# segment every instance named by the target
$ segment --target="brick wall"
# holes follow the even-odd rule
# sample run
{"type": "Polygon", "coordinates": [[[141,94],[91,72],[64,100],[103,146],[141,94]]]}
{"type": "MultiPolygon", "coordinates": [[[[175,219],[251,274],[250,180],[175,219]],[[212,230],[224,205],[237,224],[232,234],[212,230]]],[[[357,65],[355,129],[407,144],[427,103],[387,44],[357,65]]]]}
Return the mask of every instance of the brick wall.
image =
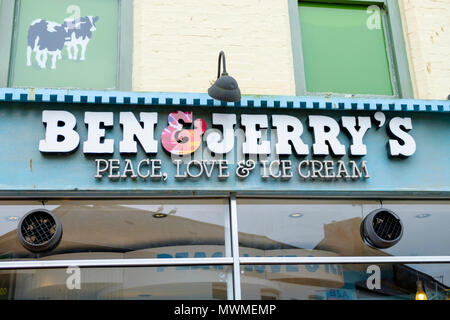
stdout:
{"type": "Polygon", "coordinates": [[[407,43],[407,48],[412,79],[415,91],[415,97],[419,99],[437,99],[442,100],[446,99],[450,93],[450,0],[399,0],[400,6],[403,16],[403,26],[407,43]]]}
{"type": "MultiPolygon", "coordinates": [[[[223,49],[226,53],[228,73],[237,79],[243,93],[250,94],[295,95],[295,85],[287,0],[134,0],[133,91],[201,92],[206,93],[211,83],[216,79],[218,52],[223,49]]],[[[411,74],[416,99],[446,99],[450,92],[450,0],[399,0],[402,16],[411,74]]]]}
{"type": "Polygon", "coordinates": [[[295,95],[295,91],[287,1],[274,0],[135,0],[134,19],[133,91],[206,92],[210,85],[217,77],[217,61],[220,50],[225,50],[227,64],[227,70],[238,82],[242,92],[248,94],[295,95]]]}

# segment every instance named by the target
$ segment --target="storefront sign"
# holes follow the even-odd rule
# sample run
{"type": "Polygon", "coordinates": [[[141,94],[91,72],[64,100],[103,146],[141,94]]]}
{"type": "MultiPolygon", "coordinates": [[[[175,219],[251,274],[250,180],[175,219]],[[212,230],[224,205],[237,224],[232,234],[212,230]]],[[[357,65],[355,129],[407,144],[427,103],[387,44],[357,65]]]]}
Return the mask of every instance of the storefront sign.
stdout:
{"type": "Polygon", "coordinates": [[[407,112],[383,110],[327,110],[315,108],[301,109],[285,107],[228,107],[199,105],[163,104],[102,104],[33,102],[29,103],[2,101],[0,111],[0,158],[3,167],[0,173],[0,193],[10,193],[60,190],[71,192],[107,191],[150,194],[173,193],[215,194],[219,192],[235,192],[248,194],[267,193],[280,195],[370,192],[450,192],[448,167],[449,149],[443,144],[450,133],[449,114],[444,112],[407,112]]]}
{"type": "MultiPolygon", "coordinates": [[[[374,121],[379,128],[385,124],[386,120],[384,113],[377,112],[373,118],[366,116],[342,116],[338,121],[331,117],[322,115],[309,115],[305,120],[312,134],[314,143],[310,146],[303,141],[304,127],[300,119],[294,116],[286,115],[240,114],[240,126],[237,125],[238,115],[230,113],[211,113],[212,130],[208,131],[207,122],[201,118],[194,119],[193,112],[176,111],[169,114],[167,121],[160,137],[155,137],[155,127],[163,125],[163,121],[159,117],[157,112],[139,112],[139,119],[131,112],[119,112],[119,122],[122,128],[122,136],[119,142],[119,153],[126,156],[136,154],[138,149],[138,141],[146,155],[156,155],[156,158],[135,159],[114,159],[99,158],[95,159],[95,178],[101,179],[105,176],[111,179],[168,179],[168,173],[162,171],[162,160],[157,157],[159,150],[159,139],[164,150],[172,156],[172,162],[176,167],[175,179],[194,179],[202,177],[210,178],[214,175],[219,179],[228,179],[232,173],[240,179],[246,179],[253,171],[258,171],[262,179],[270,178],[288,180],[296,175],[303,179],[343,180],[348,179],[370,179],[367,161],[317,160],[302,160],[295,164],[290,160],[282,158],[290,155],[320,157],[331,156],[337,158],[347,155],[356,158],[366,156],[368,152],[363,140],[374,121]],[[179,156],[191,155],[204,145],[209,155],[215,154],[208,159],[194,160],[186,158],[178,159],[179,156]],[[224,159],[231,151],[243,155],[238,159],[236,169],[230,173],[230,160],[224,159]],[[350,139],[350,146],[347,151],[345,146],[338,138],[342,130],[350,139]],[[240,146],[234,141],[238,130],[242,130],[244,138],[240,146]],[[276,159],[270,161],[265,159],[272,154],[273,145],[276,159]],[[271,122],[271,138],[266,134],[271,122]],[[183,127],[193,124],[193,128],[183,127]],[[261,170],[256,170],[258,162],[261,170]]],[[[68,111],[58,110],[43,110],[42,121],[46,125],[45,138],[39,141],[39,151],[45,154],[66,154],[74,152],[80,145],[80,137],[76,129],[77,123],[76,117],[68,111]]],[[[87,127],[87,139],[82,143],[84,155],[113,155],[117,141],[106,137],[106,128],[114,126],[114,112],[84,112],[84,122],[87,127]]],[[[410,157],[416,152],[416,141],[408,132],[413,128],[411,117],[394,117],[387,124],[387,129],[391,138],[387,141],[388,155],[392,157],[410,157]]]]}

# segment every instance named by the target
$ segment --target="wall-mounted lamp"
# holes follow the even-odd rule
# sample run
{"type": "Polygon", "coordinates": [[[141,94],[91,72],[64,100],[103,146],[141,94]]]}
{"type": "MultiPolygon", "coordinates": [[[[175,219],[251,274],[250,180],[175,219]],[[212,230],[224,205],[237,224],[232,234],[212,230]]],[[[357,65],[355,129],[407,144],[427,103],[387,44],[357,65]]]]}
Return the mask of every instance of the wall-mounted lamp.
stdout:
{"type": "Polygon", "coordinates": [[[235,102],[240,101],[241,97],[241,93],[236,80],[232,77],[227,74],[226,70],[226,66],[225,55],[223,51],[219,52],[218,67],[218,72],[217,79],[213,85],[208,89],[208,93],[212,98],[223,101],[230,102],[235,102]],[[220,76],[221,66],[221,58],[223,63],[223,72],[220,76]]]}

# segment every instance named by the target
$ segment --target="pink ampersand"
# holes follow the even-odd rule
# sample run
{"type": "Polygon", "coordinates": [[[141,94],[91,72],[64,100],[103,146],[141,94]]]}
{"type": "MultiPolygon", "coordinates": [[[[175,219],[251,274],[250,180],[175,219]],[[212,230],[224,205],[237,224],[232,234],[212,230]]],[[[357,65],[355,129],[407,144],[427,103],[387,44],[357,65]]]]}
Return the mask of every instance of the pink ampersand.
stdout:
{"type": "Polygon", "coordinates": [[[196,119],[194,122],[194,129],[183,129],[183,125],[178,121],[182,120],[183,122],[188,124],[192,122],[193,117],[192,112],[186,112],[179,111],[168,114],[168,122],[169,126],[162,131],[161,141],[165,150],[172,154],[179,155],[191,154],[199,148],[202,141],[202,136],[207,128],[206,122],[202,119],[196,119]]]}

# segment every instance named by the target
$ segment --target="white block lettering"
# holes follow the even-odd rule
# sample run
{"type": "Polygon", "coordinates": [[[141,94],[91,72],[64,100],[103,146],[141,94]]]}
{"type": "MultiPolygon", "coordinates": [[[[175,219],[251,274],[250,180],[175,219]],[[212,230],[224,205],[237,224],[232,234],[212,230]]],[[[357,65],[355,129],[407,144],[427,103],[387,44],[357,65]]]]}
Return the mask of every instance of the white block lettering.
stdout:
{"type": "Polygon", "coordinates": [[[78,147],[80,140],[78,133],[74,129],[76,126],[76,118],[72,113],[65,111],[52,111],[44,110],[42,114],[42,122],[46,124],[46,130],[45,139],[39,141],[39,151],[46,153],[66,153],[74,151],[78,147]]]}

